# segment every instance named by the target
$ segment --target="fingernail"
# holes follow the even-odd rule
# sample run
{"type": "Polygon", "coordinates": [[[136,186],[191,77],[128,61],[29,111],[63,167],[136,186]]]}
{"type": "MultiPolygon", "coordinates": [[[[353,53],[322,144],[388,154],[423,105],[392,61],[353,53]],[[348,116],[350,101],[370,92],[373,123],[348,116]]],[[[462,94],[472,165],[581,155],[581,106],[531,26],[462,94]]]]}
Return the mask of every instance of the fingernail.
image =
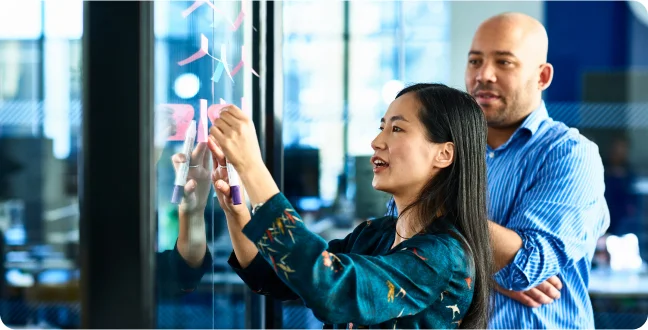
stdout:
{"type": "Polygon", "coordinates": [[[219,188],[219,190],[222,186],[222,182],[218,182],[217,184],[217,188],[219,188]]]}

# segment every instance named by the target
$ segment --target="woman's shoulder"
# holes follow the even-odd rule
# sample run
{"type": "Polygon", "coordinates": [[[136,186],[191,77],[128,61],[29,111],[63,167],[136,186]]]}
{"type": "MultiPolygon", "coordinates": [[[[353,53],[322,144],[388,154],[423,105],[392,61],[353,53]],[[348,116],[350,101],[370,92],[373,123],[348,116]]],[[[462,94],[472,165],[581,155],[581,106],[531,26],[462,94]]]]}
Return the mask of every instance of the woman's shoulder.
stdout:
{"type": "Polygon", "coordinates": [[[393,226],[394,222],[393,217],[385,216],[385,217],[370,219],[364,221],[358,224],[353,230],[353,235],[368,234],[374,234],[378,232],[383,232],[386,230],[388,230],[390,225],[393,226]]]}
{"type": "Polygon", "coordinates": [[[329,252],[342,253],[347,253],[351,252],[360,253],[359,251],[371,251],[381,241],[389,227],[389,216],[381,218],[366,220],[357,225],[344,239],[337,239],[329,242],[329,252]]]}
{"type": "Polygon", "coordinates": [[[387,230],[391,227],[393,227],[395,223],[395,218],[392,216],[383,216],[385,217],[376,218],[367,220],[358,225],[356,229],[366,230],[364,229],[382,231],[387,230]]]}
{"type": "Polygon", "coordinates": [[[415,252],[416,255],[422,259],[436,265],[442,265],[449,270],[458,270],[462,272],[469,268],[469,262],[470,258],[462,241],[462,237],[456,230],[451,230],[444,232],[428,232],[417,235],[408,240],[404,241],[400,250],[407,250],[415,252]]]}
{"type": "Polygon", "coordinates": [[[421,233],[401,243],[406,247],[418,247],[427,250],[444,250],[447,252],[452,252],[455,250],[463,250],[460,239],[453,233],[449,232],[428,232],[424,233],[421,233]]]}

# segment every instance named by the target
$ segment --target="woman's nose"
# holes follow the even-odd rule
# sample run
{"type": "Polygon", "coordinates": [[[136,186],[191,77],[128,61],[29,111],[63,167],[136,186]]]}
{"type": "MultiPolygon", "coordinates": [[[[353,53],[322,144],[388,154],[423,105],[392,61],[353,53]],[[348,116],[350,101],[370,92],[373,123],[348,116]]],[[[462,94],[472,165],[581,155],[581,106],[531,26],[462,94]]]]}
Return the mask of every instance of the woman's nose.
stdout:
{"type": "Polygon", "coordinates": [[[382,137],[382,132],[372,141],[371,146],[373,150],[384,149],[385,145],[385,144],[382,137]]]}

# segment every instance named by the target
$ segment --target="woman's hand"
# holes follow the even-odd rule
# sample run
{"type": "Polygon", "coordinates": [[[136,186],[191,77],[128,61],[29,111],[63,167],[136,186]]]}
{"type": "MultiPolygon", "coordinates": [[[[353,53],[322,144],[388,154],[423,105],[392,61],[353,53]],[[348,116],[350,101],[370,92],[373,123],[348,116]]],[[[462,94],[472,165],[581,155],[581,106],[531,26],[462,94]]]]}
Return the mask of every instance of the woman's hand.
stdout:
{"type": "Polygon", "coordinates": [[[229,105],[221,110],[219,117],[214,120],[209,134],[213,136],[217,145],[227,159],[235,168],[240,173],[242,173],[260,166],[265,167],[262,158],[254,126],[251,119],[240,109],[233,105],[229,105]]]}
{"type": "MultiPolygon", "coordinates": [[[[211,152],[214,166],[212,174],[212,181],[214,185],[219,203],[225,213],[227,218],[238,222],[245,221],[250,219],[250,213],[245,202],[244,202],[239,205],[233,205],[229,183],[225,157],[222,149],[218,146],[213,137],[209,136],[209,148],[211,152]]],[[[241,199],[245,199],[245,192],[241,184],[240,189],[241,199]]]]}
{"type": "MultiPolygon", "coordinates": [[[[263,161],[253,123],[247,115],[236,106],[231,105],[224,108],[220,114],[219,118],[215,119],[210,130],[210,138],[215,143],[210,143],[210,147],[218,159],[219,165],[225,165],[225,159],[234,166],[240,177],[242,183],[246,188],[252,205],[264,203],[280,191],[263,161]]],[[[217,190],[219,190],[217,181],[217,190]]]]}
{"type": "MultiPolygon", "coordinates": [[[[210,158],[206,155],[207,143],[198,143],[190,158],[190,163],[186,183],[184,187],[184,195],[179,206],[179,213],[190,215],[198,215],[202,218],[208,200],[210,188],[210,158]]],[[[172,158],[175,171],[177,172],[180,165],[186,162],[186,156],[182,153],[176,153],[172,158]]]]}
{"type": "MultiPolygon", "coordinates": [[[[198,143],[190,158],[190,163],[182,200],[178,208],[179,214],[179,228],[177,243],[177,250],[180,255],[190,267],[199,267],[203,262],[206,252],[206,234],[204,214],[208,199],[211,186],[210,177],[210,157],[206,156],[207,143],[198,143]]],[[[179,153],[172,157],[173,163],[176,173],[181,164],[186,162],[185,154],[179,153]]]]}

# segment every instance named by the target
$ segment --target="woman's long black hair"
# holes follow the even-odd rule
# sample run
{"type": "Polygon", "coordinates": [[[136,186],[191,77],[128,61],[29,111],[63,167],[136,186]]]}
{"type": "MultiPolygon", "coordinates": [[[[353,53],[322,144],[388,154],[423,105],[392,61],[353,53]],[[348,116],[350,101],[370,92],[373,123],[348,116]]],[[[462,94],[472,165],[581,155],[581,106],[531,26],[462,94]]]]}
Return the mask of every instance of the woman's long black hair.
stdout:
{"type": "Polygon", "coordinates": [[[452,142],[454,146],[454,160],[451,165],[443,169],[425,185],[416,201],[400,212],[399,216],[409,211],[416,212],[412,219],[420,221],[415,228],[432,228],[437,215],[442,213],[445,220],[449,220],[463,237],[458,237],[474,263],[475,274],[473,299],[469,309],[461,324],[461,328],[476,328],[485,329],[490,315],[490,298],[493,287],[492,276],[494,269],[493,257],[487,220],[486,169],[485,159],[487,126],[482,110],[470,94],[441,84],[417,84],[404,88],[396,98],[412,92],[420,103],[419,120],[425,125],[428,140],[434,143],[452,142]]]}

